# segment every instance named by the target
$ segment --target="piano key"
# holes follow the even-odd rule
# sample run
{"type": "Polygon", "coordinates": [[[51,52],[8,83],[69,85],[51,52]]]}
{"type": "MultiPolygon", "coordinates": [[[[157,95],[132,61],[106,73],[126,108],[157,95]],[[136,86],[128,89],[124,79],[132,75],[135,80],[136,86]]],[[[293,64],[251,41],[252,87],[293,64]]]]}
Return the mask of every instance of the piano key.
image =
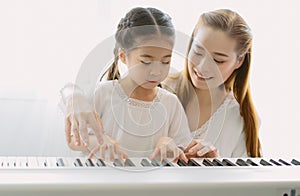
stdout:
{"type": "Polygon", "coordinates": [[[156,160],[158,159],[153,159],[152,161],[151,159],[151,164],[156,167],[158,167],[162,166],[160,162],[161,161],[156,160]]]}
{"type": "Polygon", "coordinates": [[[152,166],[150,162],[149,163],[148,159],[144,158],[142,159],[140,164],[145,167],[147,167],[152,166]]]}
{"type": "Polygon", "coordinates": [[[213,161],[212,162],[214,166],[224,166],[221,161],[217,159],[213,159],[213,161]]]}
{"type": "Polygon", "coordinates": [[[268,160],[275,165],[278,166],[283,166],[281,164],[276,161],[272,159],[268,160]]]}
{"type": "Polygon", "coordinates": [[[128,166],[131,167],[136,165],[129,159],[126,159],[124,163],[124,166],[128,166]]]}
{"type": "Polygon", "coordinates": [[[36,157],[38,158],[34,157],[28,157],[28,166],[31,167],[30,165],[35,165],[35,164],[37,165],[32,167],[47,167],[47,164],[46,157],[36,157]]]}
{"type": "Polygon", "coordinates": [[[272,164],[263,159],[261,159],[260,162],[261,165],[266,166],[272,166],[272,164]]]}
{"type": "Polygon", "coordinates": [[[97,159],[96,165],[99,167],[103,167],[107,165],[105,163],[102,159],[98,158],[100,159],[97,159]]]}
{"type": "Polygon", "coordinates": [[[214,166],[214,165],[210,160],[205,158],[202,162],[203,165],[208,166],[214,166]]]}
{"type": "Polygon", "coordinates": [[[300,162],[298,160],[294,159],[292,159],[291,163],[295,165],[300,165],[300,162]]]}
{"type": "Polygon", "coordinates": [[[81,158],[76,158],[74,162],[74,165],[77,167],[83,167],[83,165],[80,159],[81,158]]]}
{"type": "Polygon", "coordinates": [[[113,163],[113,165],[119,167],[117,166],[122,167],[124,166],[120,160],[119,159],[115,159],[113,163]]]}
{"type": "Polygon", "coordinates": [[[170,166],[173,167],[174,165],[167,159],[163,159],[161,162],[161,164],[164,166],[168,166],[166,167],[170,166]]]}
{"type": "Polygon", "coordinates": [[[6,157],[0,157],[0,167],[4,167],[4,163],[6,162],[6,157]]]}
{"type": "Polygon", "coordinates": [[[191,157],[188,161],[188,166],[201,166],[197,161],[192,158],[191,157]]]}
{"type": "Polygon", "coordinates": [[[243,159],[237,159],[236,162],[237,165],[242,166],[249,166],[248,162],[247,164],[243,159]]]}
{"type": "Polygon", "coordinates": [[[17,157],[16,160],[16,167],[20,167],[21,168],[29,166],[28,165],[27,161],[27,157],[17,157]]]}
{"type": "Polygon", "coordinates": [[[59,167],[57,165],[57,161],[56,157],[48,157],[46,158],[47,166],[48,167],[59,167]]]}
{"type": "Polygon", "coordinates": [[[57,161],[56,165],[59,167],[64,167],[65,165],[65,164],[62,158],[58,158],[57,161]]]}
{"type": "Polygon", "coordinates": [[[177,164],[177,165],[182,166],[188,166],[188,162],[187,164],[184,160],[181,159],[178,159],[177,164]]]}
{"type": "Polygon", "coordinates": [[[12,167],[16,167],[16,157],[8,157],[7,160],[6,165],[7,163],[7,167],[14,168],[12,167]]]}
{"type": "Polygon", "coordinates": [[[86,166],[89,167],[94,167],[95,166],[91,159],[87,159],[85,163],[86,166]]]}
{"type": "Polygon", "coordinates": [[[222,162],[223,165],[226,166],[236,166],[236,164],[235,164],[228,159],[223,159],[222,162]]]}
{"type": "Polygon", "coordinates": [[[280,162],[285,165],[287,166],[291,166],[291,164],[281,159],[279,159],[279,163],[280,162]]]}
{"type": "Polygon", "coordinates": [[[259,165],[250,159],[248,159],[247,158],[246,163],[252,166],[259,166],[259,165]]]}

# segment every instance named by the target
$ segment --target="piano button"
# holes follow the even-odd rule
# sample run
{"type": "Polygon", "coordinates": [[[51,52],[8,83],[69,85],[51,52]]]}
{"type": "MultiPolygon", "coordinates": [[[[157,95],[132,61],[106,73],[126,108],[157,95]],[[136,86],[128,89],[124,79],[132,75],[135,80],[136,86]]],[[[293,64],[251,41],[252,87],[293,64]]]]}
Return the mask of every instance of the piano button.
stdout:
{"type": "Polygon", "coordinates": [[[124,166],[128,166],[131,167],[136,165],[129,159],[126,159],[124,163],[124,166]]]}
{"type": "Polygon", "coordinates": [[[270,162],[277,166],[283,166],[281,164],[276,161],[272,159],[270,159],[270,162]]]}
{"type": "Polygon", "coordinates": [[[170,167],[169,166],[173,167],[174,165],[167,159],[163,159],[161,163],[162,163],[163,167],[164,166],[170,167]]]}
{"type": "Polygon", "coordinates": [[[97,162],[96,163],[98,167],[101,167],[106,166],[105,162],[101,159],[97,159],[97,162]]]}
{"type": "Polygon", "coordinates": [[[246,163],[252,166],[258,166],[258,164],[254,162],[250,159],[248,159],[247,158],[246,163]]]}
{"type": "Polygon", "coordinates": [[[224,166],[221,161],[217,159],[213,159],[213,161],[212,162],[214,166],[224,166]]]}
{"type": "Polygon", "coordinates": [[[187,164],[189,165],[187,166],[200,166],[201,168],[201,166],[198,162],[191,158],[189,159],[187,164]]]}
{"type": "Polygon", "coordinates": [[[245,161],[241,159],[237,159],[236,164],[240,166],[249,166],[249,164],[245,162],[245,161]]]}
{"type": "Polygon", "coordinates": [[[64,167],[65,166],[64,162],[62,158],[58,158],[57,161],[57,163],[56,163],[58,167],[64,167]]]}
{"type": "Polygon", "coordinates": [[[260,162],[261,165],[266,166],[272,166],[272,164],[271,164],[265,160],[263,159],[261,159],[260,162]]]}
{"type": "Polygon", "coordinates": [[[291,164],[281,159],[279,159],[279,162],[287,166],[291,166],[291,164]]]}
{"type": "Polygon", "coordinates": [[[208,159],[204,159],[202,163],[203,165],[208,166],[214,166],[214,164],[209,160],[208,159]]]}
{"type": "Polygon", "coordinates": [[[113,165],[119,167],[123,167],[124,166],[120,160],[119,159],[115,159],[113,163],[113,165]]]}
{"type": "Polygon", "coordinates": [[[236,166],[236,164],[235,164],[229,160],[227,159],[223,159],[222,162],[223,165],[226,166],[236,166]]]}
{"type": "Polygon", "coordinates": [[[83,167],[83,165],[80,159],[78,158],[76,158],[74,164],[76,167],[83,167]]]}
{"type": "Polygon", "coordinates": [[[95,166],[91,159],[87,159],[85,163],[86,166],[89,167],[94,167],[95,166]]]}
{"type": "Polygon", "coordinates": [[[147,159],[144,158],[142,159],[140,164],[145,167],[153,166],[151,164],[147,159]]]}
{"type": "Polygon", "coordinates": [[[300,165],[300,162],[298,160],[294,159],[292,159],[291,163],[295,165],[300,165]]]}
{"type": "Polygon", "coordinates": [[[188,162],[187,164],[184,160],[181,159],[178,159],[177,164],[180,166],[188,166],[188,162]]]}
{"type": "Polygon", "coordinates": [[[152,161],[151,159],[151,164],[156,167],[158,167],[162,166],[160,162],[161,161],[156,160],[158,159],[153,159],[152,161]]]}

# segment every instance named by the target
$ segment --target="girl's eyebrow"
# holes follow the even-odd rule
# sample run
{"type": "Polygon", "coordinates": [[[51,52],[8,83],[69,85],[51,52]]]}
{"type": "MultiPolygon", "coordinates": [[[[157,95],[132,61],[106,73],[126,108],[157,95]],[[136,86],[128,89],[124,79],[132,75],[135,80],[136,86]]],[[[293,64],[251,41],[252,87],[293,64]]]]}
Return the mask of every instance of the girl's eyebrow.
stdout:
{"type": "MultiPolygon", "coordinates": [[[[152,56],[147,54],[143,54],[141,55],[140,56],[140,57],[153,58],[155,57],[152,56]]],[[[173,55],[170,54],[168,55],[166,55],[161,58],[164,58],[170,57],[173,55]]]]}

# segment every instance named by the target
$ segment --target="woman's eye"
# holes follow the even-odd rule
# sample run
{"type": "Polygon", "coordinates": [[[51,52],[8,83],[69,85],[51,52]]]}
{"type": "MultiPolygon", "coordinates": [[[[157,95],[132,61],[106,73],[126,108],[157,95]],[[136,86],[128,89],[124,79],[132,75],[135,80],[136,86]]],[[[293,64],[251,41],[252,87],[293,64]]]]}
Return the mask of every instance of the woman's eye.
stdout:
{"type": "Polygon", "coordinates": [[[194,50],[194,54],[196,54],[198,56],[203,56],[203,54],[194,50]]]}
{"type": "Polygon", "coordinates": [[[225,62],[226,61],[219,61],[215,59],[214,60],[215,62],[219,64],[221,64],[225,62]]]}
{"type": "Polygon", "coordinates": [[[168,62],[163,62],[161,63],[167,65],[170,64],[170,61],[166,61],[168,62]]]}
{"type": "Polygon", "coordinates": [[[151,61],[141,61],[142,64],[149,65],[151,64],[151,61]]]}

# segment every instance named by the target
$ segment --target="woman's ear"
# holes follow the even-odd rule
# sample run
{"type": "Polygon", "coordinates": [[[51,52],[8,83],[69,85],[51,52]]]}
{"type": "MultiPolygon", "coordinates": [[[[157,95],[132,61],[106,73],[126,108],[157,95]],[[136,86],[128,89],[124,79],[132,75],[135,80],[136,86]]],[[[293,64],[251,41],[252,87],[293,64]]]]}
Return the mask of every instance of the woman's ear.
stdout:
{"type": "Polygon", "coordinates": [[[239,56],[238,55],[235,67],[235,69],[241,68],[240,67],[243,63],[245,58],[245,54],[243,54],[239,56]]]}
{"type": "Polygon", "coordinates": [[[123,64],[126,64],[126,55],[124,49],[119,49],[119,58],[123,64]]]}

